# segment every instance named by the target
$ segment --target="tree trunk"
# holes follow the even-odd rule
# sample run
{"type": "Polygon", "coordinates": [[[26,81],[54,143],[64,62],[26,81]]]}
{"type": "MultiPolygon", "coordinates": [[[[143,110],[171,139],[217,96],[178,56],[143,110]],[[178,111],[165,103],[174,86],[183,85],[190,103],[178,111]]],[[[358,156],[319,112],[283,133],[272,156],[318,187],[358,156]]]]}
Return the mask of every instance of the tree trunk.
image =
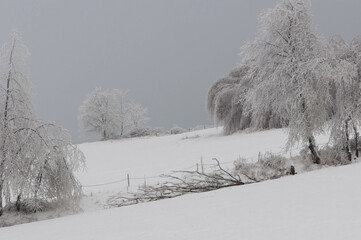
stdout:
{"type": "Polygon", "coordinates": [[[16,206],[17,211],[20,212],[21,208],[21,195],[20,193],[17,197],[16,206]]]}
{"type": "Polygon", "coordinates": [[[3,188],[3,183],[0,179],[0,216],[4,215],[3,214],[3,200],[2,202],[3,196],[2,192],[3,188]]]}
{"type": "Polygon", "coordinates": [[[107,130],[103,130],[103,135],[102,133],[103,137],[103,140],[107,140],[106,131],[107,130]]]}
{"type": "Polygon", "coordinates": [[[309,140],[309,146],[308,146],[310,151],[312,155],[313,161],[316,164],[321,164],[321,162],[320,157],[319,157],[315,148],[315,146],[314,142],[313,137],[310,137],[309,140]]]}
{"type": "Polygon", "coordinates": [[[352,154],[350,150],[349,143],[349,135],[348,120],[346,120],[345,123],[345,135],[346,139],[345,146],[346,155],[347,155],[349,161],[352,161],[352,154]]]}
{"type": "Polygon", "coordinates": [[[353,128],[355,136],[355,154],[358,159],[359,156],[358,141],[359,134],[357,130],[357,128],[353,122],[353,128]]]}

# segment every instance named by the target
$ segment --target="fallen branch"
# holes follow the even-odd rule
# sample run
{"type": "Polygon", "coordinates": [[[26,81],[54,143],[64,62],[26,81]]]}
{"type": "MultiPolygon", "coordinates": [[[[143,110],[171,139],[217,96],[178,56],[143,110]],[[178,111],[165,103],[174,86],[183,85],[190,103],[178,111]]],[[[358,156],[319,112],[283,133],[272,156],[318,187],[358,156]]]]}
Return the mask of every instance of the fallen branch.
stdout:
{"type": "Polygon", "coordinates": [[[140,186],[137,193],[120,193],[109,198],[107,202],[109,207],[119,207],[131,205],[144,202],[149,202],[181,196],[185,194],[206,192],[228,187],[243,185],[247,183],[259,182],[246,175],[248,181],[244,182],[239,175],[235,176],[235,175],[222,168],[218,160],[214,158],[217,164],[217,169],[211,173],[207,173],[196,171],[174,171],[173,174],[167,175],[162,175],[163,178],[168,179],[164,182],[153,186],[140,186]]]}

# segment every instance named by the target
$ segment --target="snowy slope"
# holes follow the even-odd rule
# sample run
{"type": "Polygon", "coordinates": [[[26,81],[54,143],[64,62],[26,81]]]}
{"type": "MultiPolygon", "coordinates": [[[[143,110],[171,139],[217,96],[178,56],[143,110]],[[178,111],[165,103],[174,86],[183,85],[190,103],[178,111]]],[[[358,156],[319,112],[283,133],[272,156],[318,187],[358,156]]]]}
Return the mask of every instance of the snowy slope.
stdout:
{"type": "Polygon", "coordinates": [[[143,240],[149,239],[186,240],[198,240],[202,239],[213,240],[225,239],[280,240],[319,240],[323,239],[332,240],[355,240],[361,238],[361,191],[359,185],[361,181],[361,163],[347,166],[326,169],[251,185],[229,188],[207,193],[187,195],[178,198],[120,208],[87,213],[50,220],[0,229],[0,239],[15,240],[22,239],[51,240],[75,240],[120,239],[143,240]]]}
{"type": "MultiPolygon", "coordinates": [[[[87,171],[78,174],[79,178],[84,185],[94,185],[112,182],[126,178],[127,174],[132,178],[139,178],[136,180],[130,180],[133,187],[143,184],[145,175],[147,183],[156,183],[160,178],[148,178],[169,172],[173,170],[196,169],[195,164],[200,164],[201,160],[206,164],[214,164],[211,158],[216,158],[227,167],[232,167],[235,160],[240,157],[257,159],[259,152],[263,154],[267,152],[284,152],[284,148],[286,141],[286,132],[280,129],[249,133],[241,133],[228,136],[222,136],[222,128],[213,128],[176,135],[157,137],[149,137],[80,144],[79,148],[84,152],[87,162],[87,171]]],[[[125,180],[122,182],[96,187],[84,188],[85,192],[94,191],[115,191],[124,190],[127,184],[125,180]]],[[[325,135],[317,138],[318,143],[324,143],[328,141],[325,135]]],[[[293,151],[296,153],[300,150],[293,151]]]]}

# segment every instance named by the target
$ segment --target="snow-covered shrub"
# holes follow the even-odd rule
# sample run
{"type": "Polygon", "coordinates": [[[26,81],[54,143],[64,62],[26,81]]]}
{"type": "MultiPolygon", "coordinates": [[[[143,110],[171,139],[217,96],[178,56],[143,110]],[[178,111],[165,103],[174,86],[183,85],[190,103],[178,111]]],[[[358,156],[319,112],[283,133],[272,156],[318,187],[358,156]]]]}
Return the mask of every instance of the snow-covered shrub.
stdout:
{"type": "Polygon", "coordinates": [[[175,126],[169,130],[169,132],[171,135],[180,134],[186,132],[187,132],[187,130],[182,128],[178,126],[175,126]]]}
{"type": "Polygon", "coordinates": [[[319,151],[320,152],[321,160],[321,164],[326,165],[333,166],[350,164],[351,163],[348,157],[348,154],[344,151],[346,150],[342,149],[336,145],[336,146],[329,147],[331,146],[327,146],[319,151]]]}
{"type": "Polygon", "coordinates": [[[250,178],[258,181],[262,181],[271,179],[275,179],[286,175],[290,173],[291,164],[289,159],[279,155],[275,155],[271,153],[266,153],[261,159],[256,162],[251,162],[246,159],[239,159],[234,163],[235,167],[235,174],[244,175],[250,178]]]}
{"type": "Polygon", "coordinates": [[[191,131],[194,131],[207,129],[212,127],[214,126],[206,125],[198,125],[196,126],[192,128],[191,127],[191,131]]]}
{"type": "Polygon", "coordinates": [[[143,127],[144,128],[140,127],[133,129],[125,136],[131,138],[135,137],[150,136],[159,136],[163,134],[163,129],[159,128],[143,127]]]}
{"type": "MultiPolygon", "coordinates": [[[[356,150],[356,142],[355,138],[351,138],[353,139],[350,139],[350,148],[352,152],[355,152],[356,150]]],[[[357,145],[358,145],[357,148],[359,151],[360,153],[361,149],[361,143],[359,139],[358,138],[357,145]]]]}
{"type": "Polygon", "coordinates": [[[30,199],[26,199],[23,201],[22,202],[20,206],[19,204],[19,208],[16,208],[16,210],[21,212],[28,213],[32,213],[50,210],[51,208],[51,204],[47,201],[46,201],[39,199],[34,198],[30,199]]]}
{"type": "Polygon", "coordinates": [[[186,136],[181,139],[183,140],[192,139],[196,139],[201,137],[197,134],[197,135],[190,136],[186,135],[186,136]]]}

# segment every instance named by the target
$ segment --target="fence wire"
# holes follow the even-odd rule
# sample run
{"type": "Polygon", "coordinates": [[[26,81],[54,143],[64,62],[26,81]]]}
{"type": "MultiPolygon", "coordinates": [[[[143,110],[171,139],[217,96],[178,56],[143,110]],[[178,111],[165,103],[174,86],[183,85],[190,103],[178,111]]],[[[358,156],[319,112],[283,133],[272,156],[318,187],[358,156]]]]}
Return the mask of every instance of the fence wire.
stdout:
{"type": "MultiPolygon", "coordinates": [[[[162,175],[170,175],[171,173],[178,172],[187,171],[193,169],[197,170],[198,171],[210,170],[214,170],[214,168],[218,166],[217,164],[205,163],[206,164],[200,163],[196,164],[194,164],[190,166],[176,171],[172,171],[167,174],[162,174],[155,176],[148,176],[144,175],[144,177],[129,177],[121,179],[103,183],[86,185],[82,185],[83,188],[89,188],[103,186],[110,185],[118,183],[127,182],[133,180],[142,180],[146,181],[148,179],[156,179],[159,178],[160,180],[162,175]]],[[[296,148],[290,149],[287,151],[273,152],[269,151],[269,153],[278,155],[279,154],[283,154],[292,153],[292,151],[304,149],[304,147],[298,147],[296,148]]],[[[257,155],[246,157],[241,157],[240,155],[239,159],[252,160],[258,159],[265,155],[260,153],[257,155]]],[[[234,164],[235,160],[234,161],[222,162],[219,163],[222,165],[227,165],[234,164]]],[[[324,146],[328,144],[329,143],[321,143],[323,144],[318,144],[318,146],[324,146]]]]}

